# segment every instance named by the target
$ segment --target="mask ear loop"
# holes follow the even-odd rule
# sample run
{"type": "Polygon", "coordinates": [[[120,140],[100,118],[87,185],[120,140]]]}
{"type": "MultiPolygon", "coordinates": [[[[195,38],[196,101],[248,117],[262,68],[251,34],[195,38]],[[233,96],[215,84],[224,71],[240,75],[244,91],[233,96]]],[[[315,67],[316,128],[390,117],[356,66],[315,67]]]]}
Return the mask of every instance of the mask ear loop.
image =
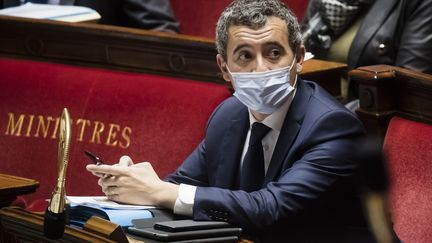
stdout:
{"type": "MultiPolygon", "coordinates": [[[[289,71],[290,69],[290,73],[291,71],[294,66],[294,64],[295,64],[297,63],[296,59],[296,55],[295,53],[292,64],[291,65],[289,71]]],[[[293,85],[291,85],[295,88],[296,88],[298,75],[296,71],[295,76],[295,80],[293,85]]]]}
{"type": "Polygon", "coordinates": [[[225,67],[229,74],[231,75],[231,71],[229,69],[227,64],[226,63],[225,67]]]}

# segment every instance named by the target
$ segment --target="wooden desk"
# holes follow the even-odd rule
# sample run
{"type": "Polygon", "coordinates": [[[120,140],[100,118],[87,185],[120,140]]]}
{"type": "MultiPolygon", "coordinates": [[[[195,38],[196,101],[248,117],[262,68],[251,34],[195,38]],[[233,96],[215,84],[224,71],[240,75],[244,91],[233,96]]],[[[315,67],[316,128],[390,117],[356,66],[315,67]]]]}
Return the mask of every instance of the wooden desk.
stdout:
{"type": "MultiPolygon", "coordinates": [[[[55,21],[0,16],[0,56],[38,60],[104,68],[149,73],[212,82],[225,83],[222,77],[216,62],[216,50],[214,40],[179,34],[166,33],[130,28],[97,24],[81,23],[70,23],[55,21]]],[[[347,67],[343,64],[313,59],[305,62],[301,77],[317,82],[335,96],[340,96],[340,77],[347,67]]]]}
{"type": "Polygon", "coordinates": [[[342,63],[333,62],[315,59],[311,59],[304,62],[302,71],[300,75],[303,79],[311,80],[316,82],[326,89],[329,93],[338,98],[342,98],[341,95],[341,77],[347,70],[347,65],[342,63]]]}
{"type": "Polygon", "coordinates": [[[18,195],[21,195],[35,192],[40,183],[32,179],[28,179],[4,174],[0,174],[0,208],[8,206],[16,199],[18,195]]]}
{"type": "Polygon", "coordinates": [[[65,227],[65,231],[63,237],[58,240],[50,240],[45,237],[43,233],[44,215],[40,213],[29,212],[24,209],[16,207],[5,207],[0,210],[0,242],[21,243],[58,242],[89,242],[112,243],[119,242],[103,236],[84,230],[68,226],[65,227]]]}
{"type": "MultiPolygon", "coordinates": [[[[19,195],[35,192],[40,183],[37,181],[20,177],[3,174],[0,174],[0,242],[9,242],[13,243],[24,242],[48,242],[48,239],[44,237],[43,232],[44,217],[43,213],[30,212],[20,207],[8,207],[11,203],[19,195]]],[[[125,241],[117,241],[119,225],[107,224],[102,230],[100,226],[95,228],[91,225],[88,230],[77,229],[73,227],[66,226],[64,237],[60,238],[62,242],[105,242],[109,243],[120,242],[127,242],[125,241]]]]}

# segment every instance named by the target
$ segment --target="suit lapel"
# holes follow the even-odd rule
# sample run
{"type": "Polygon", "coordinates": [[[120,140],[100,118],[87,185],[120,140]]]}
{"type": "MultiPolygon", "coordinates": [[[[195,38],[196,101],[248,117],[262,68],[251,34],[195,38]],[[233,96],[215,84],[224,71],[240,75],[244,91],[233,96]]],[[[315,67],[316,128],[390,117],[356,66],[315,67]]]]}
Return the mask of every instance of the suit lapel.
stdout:
{"type": "Polygon", "coordinates": [[[388,17],[388,16],[396,5],[398,4],[399,0],[376,0],[374,4],[366,15],[352,43],[350,48],[348,57],[349,57],[348,63],[349,67],[356,67],[367,44],[372,39],[374,35],[388,17]]]}
{"type": "Polygon", "coordinates": [[[218,175],[214,178],[218,178],[215,183],[219,186],[223,188],[233,188],[237,185],[238,170],[240,163],[241,154],[243,149],[244,141],[246,137],[249,126],[249,120],[247,108],[239,113],[239,119],[233,120],[225,133],[221,144],[220,159],[218,163],[218,175]]]}
{"type": "MultiPolygon", "coordinates": [[[[295,138],[296,138],[301,126],[307,105],[309,101],[311,94],[310,90],[307,88],[305,83],[299,78],[298,87],[294,99],[288,111],[277,142],[265,179],[264,184],[265,185],[279,175],[281,166],[282,166],[295,138]]],[[[290,164],[294,161],[289,161],[290,164]]]]}

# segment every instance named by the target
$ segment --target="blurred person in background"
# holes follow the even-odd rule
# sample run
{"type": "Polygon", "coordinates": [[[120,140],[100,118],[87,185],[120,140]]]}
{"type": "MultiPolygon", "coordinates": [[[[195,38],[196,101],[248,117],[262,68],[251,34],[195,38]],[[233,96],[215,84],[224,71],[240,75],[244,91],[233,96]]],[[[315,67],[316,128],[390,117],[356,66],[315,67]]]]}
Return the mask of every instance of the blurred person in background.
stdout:
{"type": "MultiPolygon", "coordinates": [[[[312,52],[317,58],[344,63],[348,64],[348,71],[357,67],[370,65],[385,64],[397,66],[432,74],[432,0],[310,0],[302,25],[304,41],[307,51],[312,52]]],[[[343,93],[348,102],[358,98],[358,91],[355,83],[349,82],[345,83],[343,93]]]]}
{"type": "Polygon", "coordinates": [[[169,0],[29,0],[31,1],[23,0],[0,0],[0,7],[12,7],[29,2],[34,3],[39,3],[59,5],[70,5],[83,6],[91,8],[98,12],[102,16],[98,23],[103,24],[114,25],[146,29],[150,30],[179,33],[179,23],[175,18],[169,0]]]}

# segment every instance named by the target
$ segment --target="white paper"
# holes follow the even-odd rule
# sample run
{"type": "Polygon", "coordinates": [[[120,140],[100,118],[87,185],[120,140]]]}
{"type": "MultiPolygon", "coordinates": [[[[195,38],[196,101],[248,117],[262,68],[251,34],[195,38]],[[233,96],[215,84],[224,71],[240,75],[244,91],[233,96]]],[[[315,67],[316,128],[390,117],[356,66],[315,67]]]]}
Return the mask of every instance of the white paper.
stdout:
{"type": "Polygon", "coordinates": [[[306,52],[305,54],[304,61],[308,60],[313,58],[315,56],[310,52],[306,52]]]}
{"type": "Polygon", "coordinates": [[[75,22],[93,20],[101,19],[101,17],[96,11],[92,9],[87,7],[67,5],[36,4],[34,3],[27,3],[20,6],[7,8],[0,10],[0,15],[30,18],[58,20],[60,21],[75,22]]]}
{"type": "Polygon", "coordinates": [[[121,204],[110,200],[105,196],[67,196],[68,201],[72,204],[88,206],[98,206],[103,208],[116,209],[147,209],[156,208],[153,206],[132,205],[130,204],[121,204]]]}

